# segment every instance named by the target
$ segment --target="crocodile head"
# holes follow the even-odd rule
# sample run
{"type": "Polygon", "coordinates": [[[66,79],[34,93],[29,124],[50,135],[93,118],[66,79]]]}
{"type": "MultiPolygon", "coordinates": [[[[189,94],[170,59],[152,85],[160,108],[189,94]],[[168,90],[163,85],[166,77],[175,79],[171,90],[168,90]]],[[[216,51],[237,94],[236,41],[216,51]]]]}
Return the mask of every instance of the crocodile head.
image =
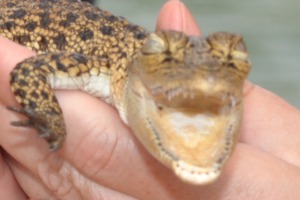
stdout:
{"type": "Polygon", "coordinates": [[[241,36],[223,32],[212,34],[205,38],[186,35],[180,32],[172,31],[161,31],[150,34],[139,54],[135,59],[129,70],[127,83],[124,89],[125,96],[125,120],[139,139],[153,156],[172,169],[178,177],[187,182],[194,184],[205,184],[214,181],[219,175],[225,162],[232,152],[237,141],[242,116],[242,91],[243,83],[250,69],[250,65],[245,45],[241,36]]]}

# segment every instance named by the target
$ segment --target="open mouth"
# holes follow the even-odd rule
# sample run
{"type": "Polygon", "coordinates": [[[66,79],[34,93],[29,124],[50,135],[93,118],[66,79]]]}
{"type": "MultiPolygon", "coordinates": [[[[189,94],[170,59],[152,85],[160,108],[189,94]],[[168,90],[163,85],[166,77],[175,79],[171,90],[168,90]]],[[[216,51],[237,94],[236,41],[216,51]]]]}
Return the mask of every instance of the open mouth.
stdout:
{"type": "MultiPolygon", "coordinates": [[[[154,111],[147,117],[147,124],[153,135],[155,145],[159,150],[159,155],[154,156],[160,157],[167,165],[171,167],[174,171],[182,180],[195,184],[205,184],[214,181],[219,175],[223,165],[231,153],[236,139],[235,113],[226,107],[224,103],[212,104],[210,110],[209,104],[217,99],[206,97],[198,100],[186,98],[190,104],[196,104],[195,101],[199,104],[204,103],[204,106],[171,107],[162,105],[154,111]],[[202,101],[209,101],[210,103],[205,103],[202,101]]],[[[218,101],[229,101],[231,106],[236,99],[228,97],[218,101]]]]}

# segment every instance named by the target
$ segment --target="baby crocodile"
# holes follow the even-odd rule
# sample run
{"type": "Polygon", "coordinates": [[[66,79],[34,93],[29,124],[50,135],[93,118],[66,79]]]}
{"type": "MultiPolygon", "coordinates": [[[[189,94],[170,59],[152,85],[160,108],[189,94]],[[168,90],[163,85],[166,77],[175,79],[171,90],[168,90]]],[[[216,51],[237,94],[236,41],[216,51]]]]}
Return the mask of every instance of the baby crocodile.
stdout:
{"type": "Polygon", "coordinates": [[[174,171],[180,179],[193,184],[205,184],[213,181],[218,177],[225,162],[232,152],[237,141],[242,116],[242,87],[250,68],[246,47],[241,36],[223,32],[211,34],[207,37],[188,36],[183,33],[169,30],[151,33],[142,27],[132,24],[125,19],[77,0],[1,0],[0,5],[0,34],[35,51],[38,55],[23,61],[16,66],[11,73],[10,85],[20,106],[10,106],[9,109],[27,116],[29,120],[12,122],[13,126],[32,127],[38,130],[39,135],[47,140],[50,146],[50,152],[60,148],[66,136],[66,131],[62,111],[52,89],[79,89],[100,98],[116,108],[124,122],[128,125],[151,154],[174,171]]]}

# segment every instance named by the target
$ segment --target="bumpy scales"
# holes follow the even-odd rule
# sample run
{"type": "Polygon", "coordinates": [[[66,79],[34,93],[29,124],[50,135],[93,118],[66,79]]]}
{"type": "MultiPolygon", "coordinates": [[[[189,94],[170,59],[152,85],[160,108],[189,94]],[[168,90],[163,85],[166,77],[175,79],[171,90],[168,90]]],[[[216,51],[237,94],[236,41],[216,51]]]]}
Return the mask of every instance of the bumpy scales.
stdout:
{"type": "Polygon", "coordinates": [[[51,152],[61,147],[66,135],[62,111],[52,89],[79,89],[99,97],[117,108],[122,119],[132,130],[152,155],[171,169],[183,180],[193,184],[205,184],[213,181],[218,177],[225,162],[231,154],[237,141],[242,116],[242,87],[250,69],[250,65],[245,45],[241,36],[223,32],[211,34],[207,37],[192,37],[176,31],[164,31],[151,33],[141,27],[130,23],[122,17],[118,17],[86,3],[75,0],[0,0],[0,34],[37,52],[37,56],[27,59],[17,65],[11,73],[11,87],[21,107],[9,106],[10,110],[26,115],[29,120],[12,122],[14,126],[32,127],[38,130],[40,136],[48,140],[51,152]]]}

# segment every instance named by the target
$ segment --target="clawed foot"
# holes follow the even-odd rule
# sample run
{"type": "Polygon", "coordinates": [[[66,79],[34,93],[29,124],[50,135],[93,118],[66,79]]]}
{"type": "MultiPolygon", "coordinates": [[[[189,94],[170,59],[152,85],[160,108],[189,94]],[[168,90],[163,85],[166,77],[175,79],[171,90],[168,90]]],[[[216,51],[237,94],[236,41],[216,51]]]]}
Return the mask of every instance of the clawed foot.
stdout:
{"type": "Polygon", "coordinates": [[[19,113],[28,117],[28,120],[20,121],[13,121],[12,120],[11,125],[19,127],[28,127],[36,129],[38,131],[39,137],[46,139],[49,144],[49,151],[55,151],[59,149],[62,145],[66,135],[64,121],[62,115],[52,114],[53,115],[45,113],[47,112],[39,113],[38,113],[32,109],[25,109],[14,106],[8,106],[7,109],[11,110],[11,111],[19,113]]]}

